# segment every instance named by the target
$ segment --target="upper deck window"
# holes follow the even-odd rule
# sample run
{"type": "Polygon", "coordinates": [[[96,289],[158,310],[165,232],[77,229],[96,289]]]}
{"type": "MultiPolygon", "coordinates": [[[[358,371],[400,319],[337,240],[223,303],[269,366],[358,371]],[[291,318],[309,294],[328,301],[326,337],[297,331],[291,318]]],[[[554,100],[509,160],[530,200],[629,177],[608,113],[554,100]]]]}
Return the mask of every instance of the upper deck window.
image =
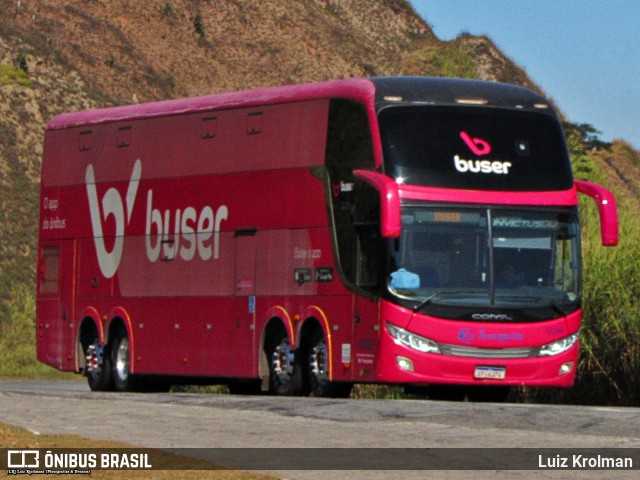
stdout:
{"type": "Polygon", "coordinates": [[[455,107],[400,106],[385,108],[380,114],[379,119],[383,148],[385,172],[396,179],[399,183],[461,189],[509,191],[556,191],[570,189],[573,184],[570,164],[561,128],[556,120],[547,114],[485,108],[455,107]]]}

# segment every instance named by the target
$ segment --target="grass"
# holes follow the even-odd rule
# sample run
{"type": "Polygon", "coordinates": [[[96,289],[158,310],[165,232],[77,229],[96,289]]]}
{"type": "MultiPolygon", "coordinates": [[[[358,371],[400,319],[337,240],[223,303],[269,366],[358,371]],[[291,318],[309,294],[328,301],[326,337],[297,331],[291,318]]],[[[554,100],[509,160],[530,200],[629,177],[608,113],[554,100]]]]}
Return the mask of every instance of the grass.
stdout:
{"type": "Polygon", "coordinates": [[[27,87],[31,84],[28,74],[23,70],[13,65],[5,64],[0,64],[0,85],[7,85],[16,84],[27,87]]]}
{"type": "Polygon", "coordinates": [[[473,60],[463,46],[453,43],[446,43],[440,51],[431,53],[427,55],[427,62],[435,66],[441,73],[444,77],[473,78],[477,77],[476,67],[473,60]]]}
{"type": "MultiPolygon", "coordinates": [[[[620,242],[617,248],[609,249],[600,247],[599,238],[597,210],[592,201],[582,209],[586,234],[589,239],[584,246],[585,291],[585,334],[583,354],[581,360],[582,374],[578,379],[576,392],[584,394],[597,388],[599,395],[589,397],[592,403],[640,405],[640,306],[640,285],[638,278],[640,263],[640,222],[637,216],[640,200],[637,196],[617,194],[620,231],[620,242]]],[[[606,179],[595,161],[591,180],[606,185],[606,179]]]]}
{"type": "Polygon", "coordinates": [[[640,261],[640,224],[637,218],[637,202],[634,206],[624,197],[618,197],[620,229],[620,245],[610,250],[599,245],[598,219],[595,205],[586,205],[582,208],[584,247],[584,317],[581,360],[579,375],[572,395],[586,403],[628,405],[640,405],[640,306],[640,284],[637,280],[640,261]]]}
{"type": "MultiPolygon", "coordinates": [[[[219,466],[203,460],[166,453],[159,453],[154,461],[154,468],[168,468],[172,470],[126,470],[122,471],[112,470],[93,470],[90,478],[103,479],[169,480],[178,478],[182,479],[225,480],[266,480],[275,478],[267,476],[233,470],[222,470],[219,466]]],[[[134,446],[111,441],[97,441],[74,435],[41,435],[32,433],[24,429],[0,423],[0,447],[4,448],[35,449],[41,448],[96,449],[119,449],[124,448],[131,449],[135,452],[140,449],[134,446]]]]}
{"type": "Polygon", "coordinates": [[[35,343],[35,305],[34,292],[29,288],[21,284],[15,284],[11,287],[9,297],[5,303],[8,314],[4,321],[0,323],[0,377],[23,378],[32,378],[63,379],[76,378],[72,374],[64,373],[38,362],[36,358],[35,343]]]}
{"type": "MultiPolygon", "coordinates": [[[[640,301],[640,283],[637,278],[640,267],[640,224],[637,214],[640,207],[640,198],[622,190],[613,189],[617,199],[620,230],[619,246],[612,248],[603,247],[600,242],[600,222],[596,205],[591,199],[581,196],[580,203],[583,255],[583,320],[580,357],[576,382],[572,389],[555,392],[539,389],[534,392],[532,400],[582,404],[634,406],[640,405],[640,301]]],[[[600,166],[605,164],[602,159],[611,156],[610,150],[593,151],[584,146],[596,138],[590,134],[587,142],[576,141],[575,135],[569,134],[568,141],[577,178],[581,178],[610,187],[611,171],[608,177],[600,166]]]]}
{"type": "Polygon", "coordinates": [[[409,74],[416,75],[431,75],[462,78],[477,78],[478,74],[473,59],[463,45],[457,42],[442,42],[435,44],[428,44],[414,51],[407,57],[406,66],[409,74]]]}

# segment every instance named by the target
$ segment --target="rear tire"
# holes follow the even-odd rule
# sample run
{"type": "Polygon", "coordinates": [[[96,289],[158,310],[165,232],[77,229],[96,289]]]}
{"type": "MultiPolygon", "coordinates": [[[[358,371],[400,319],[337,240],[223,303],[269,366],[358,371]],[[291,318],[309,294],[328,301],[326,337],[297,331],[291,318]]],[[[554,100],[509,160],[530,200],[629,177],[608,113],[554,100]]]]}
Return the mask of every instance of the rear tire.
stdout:
{"type": "Polygon", "coordinates": [[[329,380],[329,359],[327,347],[322,332],[316,332],[313,336],[308,358],[308,374],[309,386],[314,397],[347,398],[350,394],[353,387],[353,383],[333,382],[329,380]]]}
{"type": "Polygon", "coordinates": [[[295,360],[295,355],[293,349],[291,348],[288,336],[283,329],[279,334],[274,337],[268,345],[266,352],[269,360],[269,392],[276,395],[287,396],[298,396],[302,395],[303,388],[302,379],[302,374],[300,366],[295,360]]]}
{"type": "Polygon", "coordinates": [[[110,353],[107,347],[100,344],[99,340],[96,335],[88,346],[84,349],[85,355],[85,372],[89,386],[91,391],[108,391],[113,390],[113,383],[110,353]]]}
{"type": "Polygon", "coordinates": [[[116,332],[112,349],[111,360],[114,387],[117,391],[128,392],[143,392],[147,393],[156,392],[169,392],[171,385],[167,378],[153,376],[145,377],[132,374],[130,366],[130,344],[126,330],[120,327],[116,332]]]}
{"type": "Polygon", "coordinates": [[[130,363],[130,344],[126,330],[122,327],[115,331],[111,352],[111,361],[112,365],[114,386],[117,391],[125,392],[142,391],[140,379],[136,378],[131,372],[130,363]]]}

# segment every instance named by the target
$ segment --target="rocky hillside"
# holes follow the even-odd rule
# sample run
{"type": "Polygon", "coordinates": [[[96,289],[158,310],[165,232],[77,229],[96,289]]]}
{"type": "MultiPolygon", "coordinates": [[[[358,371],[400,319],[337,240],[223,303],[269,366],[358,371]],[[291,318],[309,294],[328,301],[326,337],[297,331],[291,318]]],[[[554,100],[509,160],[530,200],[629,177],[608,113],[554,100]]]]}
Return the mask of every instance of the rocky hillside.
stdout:
{"type": "Polygon", "coordinates": [[[629,144],[621,139],[614,142],[610,151],[600,155],[600,161],[604,163],[602,170],[607,171],[612,182],[612,188],[620,195],[628,196],[637,201],[636,205],[640,206],[640,152],[636,150],[629,144]]]}
{"type": "MultiPolygon", "coordinates": [[[[0,14],[4,56],[24,55],[31,71],[40,72],[56,67],[78,73],[84,82],[86,95],[100,101],[121,103],[200,94],[260,86],[357,76],[412,74],[443,74],[474,77],[531,85],[525,74],[503,55],[488,38],[465,36],[448,43],[439,41],[425,23],[404,0],[267,0],[256,2],[233,0],[208,1],[188,0],[133,2],[125,0],[35,1],[21,0],[19,8],[4,8],[0,14]]],[[[19,3],[5,0],[5,4],[19,3]]]]}
{"type": "Polygon", "coordinates": [[[132,2],[125,0],[2,0],[0,11],[0,222],[0,297],[6,298],[10,283],[32,281],[37,223],[38,181],[43,127],[46,121],[60,112],[103,106],[196,95],[263,86],[357,76],[413,74],[476,77],[532,85],[523,72],[499,52],[489,39],[465,36],[448,43],[439,41],[425,22],[403,0],[276,0],[253,2],[234,0],[184,0],[132,2]]]}
{"type": "MultiPolygon", "coordinates": [[[[404,0],[215,0],[148,0],[140,3],[127,0],[0,0],[0,223],[0,298],[5,297],[13,282],[32,282],[37,224],[38,183],[43,127],[46,120],[61,112],[103,106],[196,95],[263,86],[357,76],[412,75],[443,75],[505,81],[540,89],[487,38],[464,35],[450,42],[441,42],[404,0]]],[[[639,189],[637,153],[626,146],[618,147],[636,160],[615,165],[639,189]]],[[[623,177],[611,166],[615,178],[623,177]]]]}

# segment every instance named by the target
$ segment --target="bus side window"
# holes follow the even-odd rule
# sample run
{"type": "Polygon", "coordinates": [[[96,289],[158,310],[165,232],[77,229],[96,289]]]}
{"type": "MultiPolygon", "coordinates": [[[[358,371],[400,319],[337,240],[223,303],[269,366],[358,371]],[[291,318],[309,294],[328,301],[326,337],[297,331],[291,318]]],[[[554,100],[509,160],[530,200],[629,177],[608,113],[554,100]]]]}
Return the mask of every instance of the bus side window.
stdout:
{"type": "Polygon", "coordinates": [[[59,247],[49,246],[44,246],[42,249],[42,255],[39,268],[39,277],[40,285],[39,292],[42,294],[57,294],[59,291],[59,247]]]}
{"type": "MultiPolygon", "coordinates": [[[[377,271],[384,259],[384,255],[375,256],[369,251],[371,247],[364,238],[371,234],[362,233],[375,227],[379,230],[379,218],[380,212],[379,195],[373,187],[354,177],[353,170],[359,169],[374,170],[375,166],[371,136],[367,114],[363,106],[357,102],[341,99],[333,99],[330,104],[325,157],[325,162],[329,177],[331,192],[328,200],[333,218],[334,232],[338,255],[338,267],[347,281],[352,285],[366,287],[377,285],[377,271]]],[[[368,242],[375,245],[380,242],[368,242]]]]}
{"type": "Polygon", "coordinates": [[[384,258],[384,244],[380,234],[379,224],[375,224],[357,229],[357,256],[356,279],[356,284],[361,287],[375,288],[379,286],[382,275],[381,270],[385,263],[380,260],[384,258]]]}

